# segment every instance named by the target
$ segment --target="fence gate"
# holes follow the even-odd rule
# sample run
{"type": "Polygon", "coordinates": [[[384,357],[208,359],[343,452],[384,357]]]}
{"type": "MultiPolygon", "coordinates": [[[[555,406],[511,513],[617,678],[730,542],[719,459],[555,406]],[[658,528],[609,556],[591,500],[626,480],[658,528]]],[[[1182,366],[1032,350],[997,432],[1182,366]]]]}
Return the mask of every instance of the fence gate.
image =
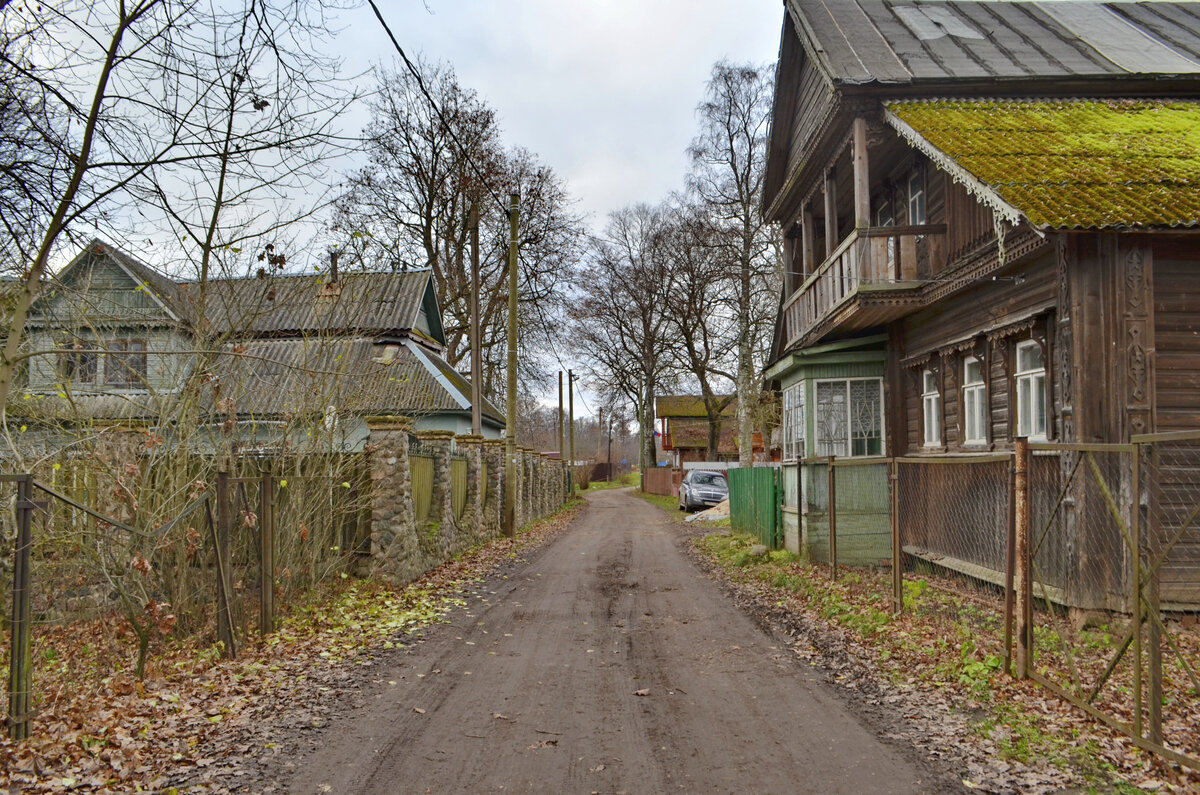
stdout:
{"type": "Polygon", "coordinates": [[[778,549],[782,544],[782,531],[780,519],[779,492],[778,482],[780,470],[768,467],[746,467],[728,470],[726,474],[729,486],[730,514],[731,528],[735,531],[757,535],[761,543],[771,549],[778,549]]]}

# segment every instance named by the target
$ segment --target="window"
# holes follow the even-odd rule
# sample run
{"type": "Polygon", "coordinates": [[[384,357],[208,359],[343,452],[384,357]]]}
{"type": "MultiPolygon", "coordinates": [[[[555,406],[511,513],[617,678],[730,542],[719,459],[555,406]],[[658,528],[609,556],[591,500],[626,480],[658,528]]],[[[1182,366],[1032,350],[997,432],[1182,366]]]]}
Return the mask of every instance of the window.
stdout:
{"type": "Polygon", "coordinates": [[[805,384],[802,382],[786,388],[783,392],[783,432],[784,458],[789,460],[804,458],[806,454],[805,438],[806,428],[805,405],[805,384]]]}
{"type": "Polygon", "coordinates": [[[922,372],[923,437],[925,446],[940,446],[942,442],[941,429],[941,398],[936,375],[932,370],[927,369],[922,372]]]}
{"type": "Polygon", "coordinates": [[[963,363],[963,385],[962,389],[964,422],[964,445],[979,445],[987,443],[987,432],[988,426],[986,389],[982,363],[977,357],[967,357],[963,363]]]}
{"type": "MultiPolygon", "coordinates": [[[[880,227],[894,226],[895,220],[892,201],[892,193],[890,189],[880,197],[875,214],[875,226],[880,227]]],[[[887,272],[890,277],[893,273],[896,260],[896,250],[897,238],[888,236],[886,249],[887,253],[887,272]]]]}
{"type": "Polygon", "coordinates": [[[106,383],[112,385],[137,385],[144,382],[146,375],[146,344],[144,340],[126,339],[108,342],[105,369],[106,383]]]}
{"type": "Polygon", "coordinates": [[[1045,362],[1041,345],[1035,341],[1027,341],[1019,344],[1016,350],[1017,436],[1033,439],[1045,439],[1047,422],[1045,362]]]}
{"type": "Polygon", "coordinates": [[[815,422],[816,440],[816,454],[820,456],[857,456],[882,455],[883,449],[882,380],[877,378],[817,381],[815,422]]]}
{"type": "Polygon", "coordinates": [[[926,223],[925,178],[924,167],[918,164],[909,175],[908,182],[908,225],[921,225],[926,223]]]}
{"type": "Polygon", "coordinates": [[[91,344],[66,342],[61,347],[70,348],[69,352],[59,354],[58,373],[60,378],[78,383],[95,383],[97,371],[97,352],[91,344]]]}

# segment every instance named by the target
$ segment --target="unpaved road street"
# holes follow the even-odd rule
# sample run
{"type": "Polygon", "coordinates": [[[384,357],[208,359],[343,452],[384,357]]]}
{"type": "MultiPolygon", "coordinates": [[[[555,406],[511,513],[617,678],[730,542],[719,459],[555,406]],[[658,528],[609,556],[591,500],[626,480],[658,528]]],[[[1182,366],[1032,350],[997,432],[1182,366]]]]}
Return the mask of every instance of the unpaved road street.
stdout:
{"type": "Polygon", "coordinates": [[[754,793],[914,793],[942,789],[945,780],[908,752],[885,744],[850,714],[836,695],[758,628],[678,550],[678,528],[658,509],[623,491],[596,492],[578,522],[483,600],[475,602],[380,674],[379,691],[368,694],[364,707],[336,718],[313,751],[298,759],[287,789],[295,793],[455,793],[464,792],[611,793],[705,792],[754,793]]]}

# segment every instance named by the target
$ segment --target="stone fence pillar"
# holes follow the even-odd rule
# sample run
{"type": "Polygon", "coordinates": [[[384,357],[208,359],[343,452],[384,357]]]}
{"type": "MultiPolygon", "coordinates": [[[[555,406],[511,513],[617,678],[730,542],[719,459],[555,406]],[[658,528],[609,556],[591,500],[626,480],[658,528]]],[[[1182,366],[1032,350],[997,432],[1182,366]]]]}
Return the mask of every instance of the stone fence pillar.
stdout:
{"type": "Polygon", "coordinates": [[[417,546],[408,454],[412,424],[407,418],[398,416],[366,417],[369,433],[367,448],[371,487],[371,550],[373,575],[400,583],[411,581],[422,572],[417,546]]]}
{"type": "Polygon", "coordinates": [[[487,481],[482,496],[483,526],[488,537],[497,536],[501,530],[502,509],[504,496],[504,461],[505,439],[487,439],[483,441],[482,456],[487,465],[487,481]]]}
{"type": "Polygon", "coordinates": [[[456,437],[457,450],[467,459],[467,475],[466,504],[462,514],[457,520],[460,534],[463,540],[472,543],[480,541],[486,536],[483,513],[483,496],[487,485],[482,481],[482,449],[484,438],[480,435],[460,435],[456,437]]]}

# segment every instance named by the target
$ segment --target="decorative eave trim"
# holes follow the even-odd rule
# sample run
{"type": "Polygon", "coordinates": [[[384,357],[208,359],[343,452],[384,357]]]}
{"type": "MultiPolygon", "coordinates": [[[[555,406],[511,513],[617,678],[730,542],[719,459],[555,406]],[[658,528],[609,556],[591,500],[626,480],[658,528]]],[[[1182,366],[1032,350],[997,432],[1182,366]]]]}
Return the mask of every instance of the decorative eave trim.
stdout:
{"type": "Polygon", "coordinates": [[[931,143],[913,127],[901,119],[885,103],[884,108],[884,118],[909,144],[923,153],[937,166],[951,176],[954,182],[962,185],[972,194],[1004,220],[1015,226],[1028,218],[1023,213],[1003,199],[999,194],[960,165],[954,159],[931,143]]]}

